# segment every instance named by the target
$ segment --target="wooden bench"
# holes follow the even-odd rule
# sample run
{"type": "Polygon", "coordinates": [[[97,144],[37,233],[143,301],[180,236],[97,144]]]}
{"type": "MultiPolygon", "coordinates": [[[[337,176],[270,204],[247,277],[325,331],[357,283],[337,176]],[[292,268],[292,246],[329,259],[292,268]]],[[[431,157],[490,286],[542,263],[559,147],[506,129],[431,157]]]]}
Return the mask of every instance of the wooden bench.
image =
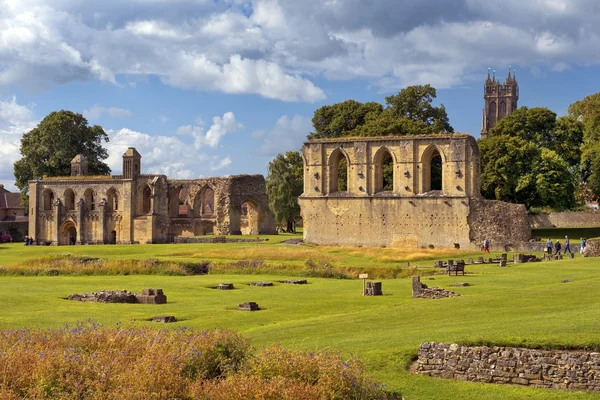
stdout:
{"type": "Polygon", "coordinates": [[[463,263],[456,263],[456,264],[448,266],[448,275],[451,275],[453,271],[455,275],[456,277],[460,271],[463,276],[464,276],[465,272],[465,264],[463,263]]]}

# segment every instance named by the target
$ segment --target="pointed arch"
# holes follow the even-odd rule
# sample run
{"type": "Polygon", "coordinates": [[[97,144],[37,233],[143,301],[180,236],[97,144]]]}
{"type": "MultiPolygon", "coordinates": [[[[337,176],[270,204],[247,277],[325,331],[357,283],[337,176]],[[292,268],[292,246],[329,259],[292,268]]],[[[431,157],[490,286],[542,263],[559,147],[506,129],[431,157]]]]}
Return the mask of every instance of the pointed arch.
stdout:
{"type": "Polygon", "coordinates": [[[119,201],[120,195],[118,191],[118,190],[113,187],[109,188],[106,194],[106,208],[110,211],[118,211],[119,209],[119,201]]]}
{"type": "Polygon", "coordinates": [[[152,189],[146,184],[141,187],[138,197],[138,205],[139,213],[143,215],[152,213],[151,206],[152,189]]]}
{"type": "Polygon", "coordinates": [[[387,146],[383,146],[378,149],[373,158],[373,164],[375,169],[374,174],[374,191],[375,193],[383,191],[394,191],[395,172],[396,158],[392,151],[387,146]]]}
{"type": "Polygon", "coordinates": [[[338,147],[331,154],[328,161],[329,173],[329,193],[348,191],[349,183],[349,174],[350,160],[347,153],[342,148],[338,147]]]}
{"type": "Polygon", "coordinates": [[[77,231],[76,226],[72,220],[66,220],[61,227],[59,233],[59,240],[58,245],[70,245],[75,244],[77,236],[77,231]]]}
{"type": "Polygon", "coordinates": [[[170,217],[177,217],[180,213],[180,206],[184,201],[181,196],[184,186],[180,184],[175,186],[171,190],[169,198],[170,202],[169,201],[170,207],[170,217]]]}
{"type": "Polygon", "coordinates": [[[499,108],[499,120],[506,116],[507,114],[507,108],[506,101],[502,100],[500,103],[499,108]]]}
{"type": "Polygon", "coordinates": [[[208,216],[212,216],[214,213],[215,193],[213,188],[207,184],[202,187],[197,193],[194,199],[193,204],[193,212],[195,217],[208,216]]]}
{"type": "Polygon", "coordinates": [[[46,188],[42,193],[42,204],[43,210],[48,211],[52,210],[53,205],[55,197],[54,191],[51,189],[46,188]]]}
{"type": "Polygon", "coordinates": [[[421,157],[422,183],[422,188],[423,192],[428,192],[434,190],[443,191],[444,184],[443,179],[443,172],[446,161],[446,157],[442,150],[436,145],[432,144],[426,148],[421,157]]]}
{"type": "Polygon", "coordinates": [[[93,189],[89,188],[85,190],[84,195],[84,200],[85,206],[87,211],[94,211],[96,208],[96,194],[93,189]]]}
{"type": "Polygon", "coordinates": [[[240,211],[240,230],[243,235],[252,235],[259,234],[261,214],[261,212],[257,202],[256,202],[251,199],[247,199],[241,204],[240,211]]]}
{"type": "Polygon", "coordinates": [[[64,195],[64,206],[66,211],[74,211],[75,209],[75,192],[70,188],[69,188],[65,190],[64,195]]]}

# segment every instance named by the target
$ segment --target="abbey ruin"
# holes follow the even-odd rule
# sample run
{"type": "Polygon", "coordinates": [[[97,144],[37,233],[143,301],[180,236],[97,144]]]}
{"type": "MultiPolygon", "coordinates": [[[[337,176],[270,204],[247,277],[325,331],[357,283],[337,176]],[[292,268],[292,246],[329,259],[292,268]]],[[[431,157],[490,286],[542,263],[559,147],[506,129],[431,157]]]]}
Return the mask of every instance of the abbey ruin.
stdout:
{"type": "Polygon", "coordinates": [[[480,193],[480,156],[476,140],[468,134],[443,134],[428,136],[420,136],[319,139],[306,142],[302,149],[304,164],[304,192],[299,199],[304,225],[304,242],[324,245],[352,245],[404,247],[454,247],[478,249],[485,238],[491,241],[493,247],[517,245],[530,239],[530,230],[525,206],[483,199],[480,193]]]}
{"type": "Polygon", "coordinates": [[[35,181],[30,181],[30,207],[29,233],[38,244],[53,244],[58,245],[77,244],[154,243],[169,243],[179,236],[195,236],[213,233],[217,235],[240,234],[252,235],[276,233],[274,219],[269,209],[264,177],[260,175],[242,175],[220,178],[205,178],[189,180],[172,180],[161,174],[141,174],[141,155],[132,147],[123,154],[123,175],[101,176],[88,176],[88,161],[81,155],[76,156],[71,162],[71,176],[48,177],[35,181]]]}

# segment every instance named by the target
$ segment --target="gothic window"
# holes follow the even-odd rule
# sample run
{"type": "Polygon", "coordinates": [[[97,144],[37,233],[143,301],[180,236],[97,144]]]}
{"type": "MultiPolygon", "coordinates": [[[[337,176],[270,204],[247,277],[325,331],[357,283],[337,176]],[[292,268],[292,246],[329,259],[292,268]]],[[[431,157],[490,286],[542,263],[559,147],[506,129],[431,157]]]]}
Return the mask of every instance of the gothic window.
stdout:
{"type": "Polygon", "coordinates": [[[202,214],[205,215],[212,215],[214,211],[214,191],[210,188],[206,188],[203,194],[202,199],[202,214]]]}
{"type": "Polygon", "coordinates": [[[116,190],[117,189],[112,188],[107,191],[107,200],[106,205],[110,211],[118,211],[119,207],[118,206],[118,194],[116,190]]]}
{"type": "Polygon", "coordinates": [[[64,194],[65,200],[64,204],[67,211],[71,211],[75,210],[75,194],[72,189],[67,189],[64,194]]]}
{"type": "Polygon", "coordinates": [[[52,210],[52,208],[54,200],[54,193],[51,189],[46,189],[43,193],[42,198],[43,196],[43,209],[47,211],[52,210]]]}
{"type": "Polygon", "coordinates": [[[88,211],[94,211],[96,206],[95,201],[95,195],[92,189],[87,189],[84,194],[84,200],[86,207],[88,211]]]}
{"type": "Polygon", "coordinates": [[[501,101],[499,108],[499,114],[500,118],[504,118],[502,117],[506,116],[507,110],[506,102],[505,101],[501,101]]]}
{"type": "Polygon", "coordinates": [[[442,159],[439,152],[435,151],[433,155],[431,161],[430,174],[430,178],[431,186],[430,190],[442,190],[442,159]]]}
{"type": "Polygon", "coordinates": [[[348,159],[342,151],[338,149],[339,150],[334,151],[330,159],[330,192],[344,192],[348,190],[348,159]]]}
{"type": "Polygon", "coordinates": [[[386,191],[394,191],[394,163],[391,154],[387,149],[383,148],[378,151],[374,159],[375,171],[375,192],[386,191]]]}
{"type": "Polygon", "coordinates": [[[141,213],[143,214],[147,214],[151,213],[151,199],[152,193],[150,187],[146,185],[143,190],[142,192],[141,201],[141,213]]]}
{"type": "Polygon", "coordinates": [[[423,153],[422,160],[422,188],[423,192],[427,192],[435,190],[439,191],[443,190],[443,160],[440,151],[436,147],[432,145],[423,153]]]}

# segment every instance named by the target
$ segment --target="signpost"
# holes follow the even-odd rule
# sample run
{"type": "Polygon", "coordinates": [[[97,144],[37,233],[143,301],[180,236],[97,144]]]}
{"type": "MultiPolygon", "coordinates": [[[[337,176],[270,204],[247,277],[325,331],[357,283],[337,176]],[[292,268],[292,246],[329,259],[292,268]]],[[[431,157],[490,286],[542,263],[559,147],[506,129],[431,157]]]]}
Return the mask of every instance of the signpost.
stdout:
{"type": "Polygon", "coordinates": [[[368,279],[368,274],[366,273],[361,273],[363,274],[359,274],[359,279],[363,279],[363,296],[365,296],[366,284],[366,279],[368,279]]]}

